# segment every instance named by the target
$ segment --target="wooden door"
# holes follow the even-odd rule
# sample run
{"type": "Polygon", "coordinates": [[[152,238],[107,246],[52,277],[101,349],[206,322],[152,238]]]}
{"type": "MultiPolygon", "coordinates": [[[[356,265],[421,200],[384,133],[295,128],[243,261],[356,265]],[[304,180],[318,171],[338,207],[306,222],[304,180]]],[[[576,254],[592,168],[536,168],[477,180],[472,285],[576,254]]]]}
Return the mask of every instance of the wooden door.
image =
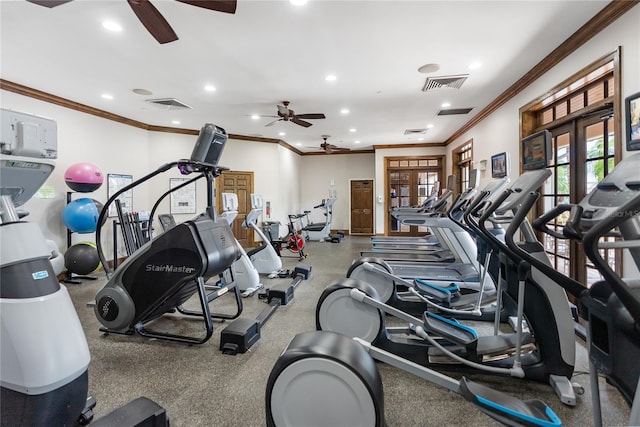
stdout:
{"type": "Polygon", "coordinates": [[[359,180],[357,181],[351,181],[351,225],[350,234],[373,234],[373,180],[359,180]]]}
{"type": "Polygon", "coordinates": [[[250,248],[255,245],[253,233],[249,230],[242,227],[247,214],[251,209],[251,200],[250,196],[253,191],[253,172],[229,171],[224,171],[221,176],[217,179],[216,203],[218,214],[222,211],[221,193],[235,193],[238,197],[238,214],[232,225],[233,234],[243,248],[250,248]]]}

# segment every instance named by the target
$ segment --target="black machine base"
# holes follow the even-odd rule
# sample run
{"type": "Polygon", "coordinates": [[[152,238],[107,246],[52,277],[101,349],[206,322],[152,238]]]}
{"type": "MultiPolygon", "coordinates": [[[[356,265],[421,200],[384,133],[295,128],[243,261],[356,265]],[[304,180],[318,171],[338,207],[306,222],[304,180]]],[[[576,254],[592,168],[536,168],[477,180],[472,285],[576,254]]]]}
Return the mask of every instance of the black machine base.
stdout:
{"type": "Polygon", "coordinates": [[[256,319],[238,318],[221,331],[220,344],[220,349],[224,354],[235,355],[239,353],[244,353],[261,338],[261,328],[280,306],[289,304],[294,298],[294,289],[298,286],[301,281],[310,277],[312,267],[305,264],[297,264],[292,275],[293,279],[291,283],[276,285],[267,290],[266,297],[268,306],[260,313],[256,319]]]}
{"type": "Polygon", "coordinates": [[[156,427],[165,427],[169,426],[169,421],[166,410],[153,401],[145,397],[140,397],[117,409],[103,417],[91,423],[91,426],[104,427],[117,427],[125,425],[135,426],[156,427]]]}

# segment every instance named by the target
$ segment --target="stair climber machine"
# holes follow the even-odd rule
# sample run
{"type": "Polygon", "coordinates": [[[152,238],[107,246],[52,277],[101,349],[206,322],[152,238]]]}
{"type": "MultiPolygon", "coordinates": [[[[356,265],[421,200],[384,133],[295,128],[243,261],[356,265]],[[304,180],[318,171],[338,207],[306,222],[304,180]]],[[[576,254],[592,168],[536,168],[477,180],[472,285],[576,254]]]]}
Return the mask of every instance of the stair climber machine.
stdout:
{"type": "MultiPolygon", "coordinates": [[[[473,246],[478,248],[474,260],[480,272],[468,266],[465,274],[460,274],[465,270],[443,268],[442,266],[415,262],[415,266],[421,265],[421,276],[413,279],[406,279],[396,273],[392,262],[378,257],[362,257],[354,260],[346,275],[350,278],[364,281],[374,288],[382,302],[418,316],[429,306],[434,310],[456,315],[463,319],[493,320],[497,314],[495,306],[486,306],[496,300],[497,292],[499,258],[497,252],[487,245],[482,234],[474,231],[460,221],[457,206],[462,205],[466,206],[465,214],[483,201],[488,201],[506,187],[508,180],[504,178],[490,181],[479,195],[473,198],[474,192],[469,192],[463,197],[459,198],[450,210],[448,218],[433,218],[444,226],[446,220],[447,225],[476,238],[473,246]],[[417,291],[420,296],[413,295],[412,291],[417,291]]],[[[538,181],[529,179],[526,183],[522,181],[517,185],[535,189],[538,181]]],[[[489,231],[493,234],[503,234],[504,230],[497,225],[489,231]]],[[[544,176],[539,176],[537,180],[544,180],[544,176]]]]}
{"type": "MultiPolygon", "coordinates": [[[[578,312],[585,325],[588,353],[594,426],[602,426],[602,419],[598,381],[598,373],[603,374],[608,383],[616,387],[631,406],[631,411],[628,425],[640,425],[640,396],[639,389],[640,367],[637,362],[640,355],[640,282],[637,278],[624,279],[612,269],[603,256],[610,249],[627,250],[636,269],[640,269],[640,171],[640,152],[622,160],[579,204],[560,204],[533,222],[533,228],[561,240],[573,240],[581,243],[587,256],[604,279],[595,283],[589,288],[557,271],[551,266],[530,254],[528,249],[515,241],[508,232],[507,244],[535,268],[549,276],[578,300],[578,312]],[[565,218],[568,211],[569,215],[562,229],[548,226],[561,216],[565,218]]],[[[522,206],[533,206],[540,196],[535,193],[530,193],[522,206]]]]}
{"type": "Polygon", "coordinates": [[[331,234],[331,226],[333,218],[333,206],[337,200],[336,190],[331,190],[328,198],[322,200],[321,204],[314,206],[314,209],[319,209],[323,210],[324,222],[312,223],[307,224],[304,229],[308,234],[309,241],[326,241],[334,243],[340,243],[345,234],[341,233],[331,234]]]}
{"type": "MultiPolygon", "coordinates": [[[[0,383],[0,424],[4,426],[40,426],[88,424],[92,419],[96,401],[88,395],[88,370],[90,355],[84,332],[66,287],[58,282],[50,260],[51,250],[38,225],[21,220],[25,212],[18,209],[35,194],[53,171],[57,154],[57,128],[53,120],[3,109],[0,139],[0,383]]],[[[141,397],[110,413],[93,424],[100,425],[125,425],[168,426],[168,419],[164,409],[149,399],[141,397]]]]}
{"type": "Polygon", "coordinates": [[[259,195],[251,194],[252,210],[246,216],[243,224],[243,228],[249,229],[258,235],[262,242],[258,247],[250,250],[247,254],[259,274],[268,274],[274,278],[282,269],[282,260],[276,251],[268,238],[257,224],[257,222],[263,211],[263,198],[259,195]]]}
{"type": "MultiPolygon", "coordinates": [[[[241,255],[231,266],[232,274],[239,290],[242,291],[242,296],[247,297],[251,296],[264,287],[260,282],[259,272],[258,271],[245,251],[236,239],[236,244],[241,255]]],[[[228,223],[230,227],[238,214],[238,198],[236,193],[222,193],[223,212],[219,216],[225,219],[228,223]]]]}
{"type": "Polygon", "coordinates": [[[207,180],[207,210],[195,218],[180,224],[155,237],[131,255],[114,272],[109,268],[100,242],[101,226],[96,229],[96,241],[99,256],[109,280],[96,296],[94,310],[104,332],[130,335],[136,333],[146,337],[191,344],[204,344],[213,335],[213,319],[225,320],[238,318],[242,310],[241,295],[230,268],[241,254],[227,220],[215,218],[215,179],[225,168],[217,165],[227,140],[226,130],[211,124],[205,124],[201,129],[190,158],[168,163],[115,193],[106,203],[97,222],[101,224],[108,211],[108,207],[121,194],[175,167],[183,174],[198,173],[207,180]],[[177,311],[183,315],[202,319],[205,331],[204,336],[179,335],[168,331],[150,330],[148,324],[166,314],[177,311]],[[233,293],[236,306],[235,313],[211,313],[209,304],[229,292],[233,293]],[[181,306],[196,294],[202,310],[189,310],[181,306]],[[210,279],[215,280],[215,284],[207,284],[210,279]]]}

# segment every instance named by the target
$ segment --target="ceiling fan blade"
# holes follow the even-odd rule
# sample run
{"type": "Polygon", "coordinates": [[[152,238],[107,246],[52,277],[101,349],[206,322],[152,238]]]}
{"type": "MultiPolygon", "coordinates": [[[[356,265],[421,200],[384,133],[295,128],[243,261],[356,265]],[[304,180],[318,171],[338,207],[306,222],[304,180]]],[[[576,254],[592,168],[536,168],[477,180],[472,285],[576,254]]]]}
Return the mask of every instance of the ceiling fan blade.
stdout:
{"type": "Polygon", "coordinates": [[[50,8],[52,8],[69,2],[73,0],[27,0],[28,2],[42,6],[50,8]]]}
{"type": "Polygon", "coordinates": [[[265,127],[269,127],[274,125],[277,122],[282,120],[283,119],[278,119],[276,120],[275,120],[266,124],[265,127]]]}
{"type": "Polygon", "coordinates": [[[302,119],[324,119],[326,118],[324,114],[320,113],[311,113],[307,114],[296,114],[296,117],[302,119]]]}
{"type": "Polygon", "coordinates": [[[172,42],[179,39],[178,37],[170,25],[155,7],[147,0],[126,0],[140,21],[154,38],[161,44],[172,42]]]}
{"type": "Polygon", "coordinates": [[[296,117],[298,116],[294,116],[291,118],[291,122],[304,127],[308,127],[312,126],[312,123],[301,120],[296,117]]]}
{"type": "Polygon", "coordinates": [[[177,1],[191,5],[215,11],[233,14],[235,14],[237,5],[237,0],[178,0],[177,1]]]}

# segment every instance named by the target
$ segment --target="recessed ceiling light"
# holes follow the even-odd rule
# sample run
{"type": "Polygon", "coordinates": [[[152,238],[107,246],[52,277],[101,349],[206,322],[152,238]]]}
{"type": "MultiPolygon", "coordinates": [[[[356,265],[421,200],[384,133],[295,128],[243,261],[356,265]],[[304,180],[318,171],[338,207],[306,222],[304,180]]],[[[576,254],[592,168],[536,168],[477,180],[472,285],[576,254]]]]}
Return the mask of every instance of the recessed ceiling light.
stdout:
{"type": "Polygon", "coordinates": [[[177,125],[182,123],[178,120],[173,120],[171,123],[177,125]]]}
{"type": "Polygon", "coordinates": [[[350,132],[355,132],[358,130],[354,128],[350,128],[349,131],[350,132]]]}
{"type": "Polygon", "coordinates": [[[442,109],[443,108],[447,108],[451,106],[452,105],[448,102],[445,102],[441,104],[442,109]]]}
{"type": "Polygon", "coordinates": [[[423,137],[419,137],[418,139],[419,141],[423,141],[425,139],[423,137]]]}
{"type": "Polygon", "coordinates": [[[477,69],[482,67],[482,63],[476,61],[474,62],[473,62],[469,65],[469,69],[477,69]]]}
{"type": "Polygon", "coordinates": [[[359,140],[354,141],[355,144],[360,144],[361,141],[359,140]]]}
{"type": "Polygon", "coordinates": [[[132,93],[133,92],[140,95],[150,95],[154,94],[150,91],[145,89],[137,88],[136,89],[132,89],[132,93]]]}
{"type": "Polygon", "coordinates": [[[109,31],[118,32],[122,31],[122,26],[116,22],[114,21],[103,21],[102,26],[109,31]]]}
{"type": "Polygon", "coordinates": [[[287,134],[284,132],[279,132],[279,136],[284,136],[287,134]]]}
{"type": "Polygon", "coordinates": [[[342,108],[344,109],[341,109],[340,113],[343,114],[349,114],[350,112],[350,110],[346,108],[342,108]]]}
{"type": "Polygon", "coordinates": [[[254,120],[256,120],[260,118],[260,116],[255,114],[251,115],[251,118],[254,120]]]}
{"type": "Polygon", "coordinates": [[[216,88],[212,85],[207,85],[204,87],[205,91],[212,92],[216,91],[216,88]]]}
{"type": "Polygon", "coordinates": [[[434,127],[434,125],[432,124],[427,124],[426,128],[430,129],[434,127]]]}
{"type": "Polygon", "coordinates": [[[292,5],[301,6],[306,4],[307,2],[307,0],[289,0],[289,1],[292,5]]]}
{"type": "Polygon", "coordinates": [[[104,93],[100,96],[104,99],[108,100],[112,100],[114,97],[112,95],[105,93],[104,93]]]}
{"type": "Polygon", "coordinates": [[[428,63],[418,68],[418,72],[423,73],[430,73],[438,71],[440,67],[439,64],[433,63],[428,63]]]}
{"type": "Polygon", "coordinates": [[[296,143],[296,146],[302,146],[302,143],[296,143]]]}
{"type": "Polygon", "coordinates": [[[337,80],[337,77],[335,75],[331,74],[330,74],[326,76],[325,75],[325,80],[328,81],[333,81],[337,80]]]}

